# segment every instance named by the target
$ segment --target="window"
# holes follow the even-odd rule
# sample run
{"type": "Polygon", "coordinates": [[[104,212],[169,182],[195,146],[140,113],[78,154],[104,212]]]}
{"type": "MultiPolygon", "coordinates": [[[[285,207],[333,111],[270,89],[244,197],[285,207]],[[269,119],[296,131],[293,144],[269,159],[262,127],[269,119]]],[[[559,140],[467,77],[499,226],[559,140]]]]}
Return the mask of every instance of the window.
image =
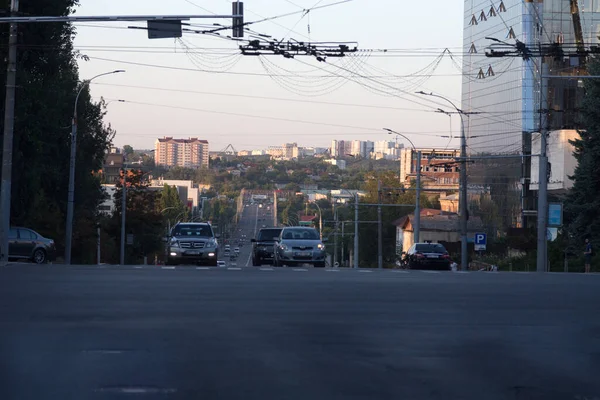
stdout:
{"type": "Polygon", "coordinates": [[[17,239],[17,229],[13,228],[10,228],[8,236],[9,240],[12,239],[17,239]]]}
{"type": "Polygon", "coordinates": [[[20,239],[27,240],[33,240],[37,239],[37,235],[31,231],[26,229],[19,229],[19,235],[20,239]]]}

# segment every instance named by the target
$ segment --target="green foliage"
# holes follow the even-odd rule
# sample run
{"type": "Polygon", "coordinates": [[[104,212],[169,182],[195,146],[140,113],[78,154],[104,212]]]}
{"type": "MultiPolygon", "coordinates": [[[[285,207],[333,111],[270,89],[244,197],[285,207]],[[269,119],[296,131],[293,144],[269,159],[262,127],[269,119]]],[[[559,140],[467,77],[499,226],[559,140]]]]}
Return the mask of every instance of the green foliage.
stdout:
{"type": "Polygon", "coordinates": [[[123,148],[123,153],[126,158],[130,155],[134,153],[134,150],[132,146],[128,145],[124,145],[123,148]]]}
{"type": "Polygon", "coordinates": [[[188,216],[189,210],[183,203],[180,198],[176,187],[173,187],[168,185],[164,185],[156,200],[156,211],[162,216],[163,226],[168,230],[169,225],[172,226],[179,220],[183,220],[188,216]]]}
{"type": "MultiPolygon", "coordinates": [[[[152,261],[155,255],[162,255],[163,249],[162,237],[164,236],[163,218],[158,207],[160,201],[161,193],[148,189],[148,183],[142,180],[142,171],[130,170],[127,175],[126,212],[126,234],[134,235],[134,245],[126,245],[126,263],[141,263],[144,256],[148,256],[152,261]]],[[[109,220],[105,222],[105,229],[114,243],[106,244],[106,246],[119,249],[121,234],[122,184],[118,183],[114,198],[116,206],[115,212],[109,220]]],[[[115,263],[119,260],[119,250],[107,255],[107,261],[115,263]]]]}
{"type": "MultiPolygon", "coordinates": [[[[75,30],[70,24],[54,23],[50,24],[19,24],[19,40],[13,162],[11,223],[30,227],[55,240],[59,254],[63,252],[65,228],[64,223],[67,205],[68,173],[70,147],[70,125],[76,94],[80,87],[76,58],[82,56],[72,48],[72,40],[75,30]]],[[[78,135],[76,169],[75,216],[74,230],[73,261],[80,262],[89,260],[87,255],[94,253],[95,241],[96,211],[102,196],[97,179],[90,173],[100,169],[105,152],[109,146],[113,132],[103,125],[103,103],[92,103],[88,90],[84,89],[79,101],[78,114],[78,135]]],[[[67,15],[72,13],[78,2],[74,0],[31,0],[20,4],[21,15],[67,15]]],[[[2,47],[0,58],[0,82],[6,82],[6,47],[2,47]]],[[[6,41],[8,25],[3,23],[0,27],[1,36],[6,41]]],[[[0,99],[0,109],[4,109],[4,95],[0,99]]]]}
{"type": "MultiPolygon", "coordinates": [[[[600,212],[600,81],[593,79],[586,79],[585,84],[586,91],[581,110],[582,122],[585,130],[580,131],[581,138],[572,142],[575,148],[574,155],[578,163],[573,176],[573,187],[569,192],[565,206],[565,222],[568,227],[568,243],[573,246],[582,245],[585,239],[589,238],[596,249],[600,248],[600,212]]],[[[593,57],[589,63],[589,75],[600,75],[600,59],[593,57]]]]}

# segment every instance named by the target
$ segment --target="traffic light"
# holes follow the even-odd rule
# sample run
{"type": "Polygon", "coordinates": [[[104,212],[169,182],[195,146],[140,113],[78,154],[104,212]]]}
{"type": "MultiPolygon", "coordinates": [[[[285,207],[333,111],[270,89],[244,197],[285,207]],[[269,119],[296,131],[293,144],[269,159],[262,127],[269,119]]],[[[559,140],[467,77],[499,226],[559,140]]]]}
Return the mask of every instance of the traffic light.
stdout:
{"type": "Polygon", "coordinates": [[[243,2],[236,1],[232,3],[232,14],[241,16],[239,17],[233,17],[233,25],[232,27],[233,31],[232,38],[244,38],[244,19],[243,2]]]}

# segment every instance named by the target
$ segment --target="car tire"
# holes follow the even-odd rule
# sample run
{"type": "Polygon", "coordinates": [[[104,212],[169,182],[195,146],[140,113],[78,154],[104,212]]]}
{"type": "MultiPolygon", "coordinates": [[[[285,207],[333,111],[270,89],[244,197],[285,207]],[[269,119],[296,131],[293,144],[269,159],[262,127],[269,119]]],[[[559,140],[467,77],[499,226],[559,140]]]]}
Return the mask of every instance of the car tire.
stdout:
{"type": "Polygon", "coordinates": [[[39,248],[34,251],[32,258],[33,262],[37,264],[43,264],[47,263],[47,255],[44,249],[39,248]]]}
{"type": "Polygon", "coordinates": [[[216,259],[212,260],[210,260],[207,264],[208,266],[212,266],[214,267],[218,266],[218,260],[216,259]]]}
{"type": "Polygon", "coordinates": [[[165,262],[166,266],[177,266],[178,264],[179,263],[169,260],[168,260],[165,262]]]}
{"type": "Polygon", "coordinates": [[[316,268],[325,268],[325,262],[317,262],[313,264],[313,267],[316,268]]]}

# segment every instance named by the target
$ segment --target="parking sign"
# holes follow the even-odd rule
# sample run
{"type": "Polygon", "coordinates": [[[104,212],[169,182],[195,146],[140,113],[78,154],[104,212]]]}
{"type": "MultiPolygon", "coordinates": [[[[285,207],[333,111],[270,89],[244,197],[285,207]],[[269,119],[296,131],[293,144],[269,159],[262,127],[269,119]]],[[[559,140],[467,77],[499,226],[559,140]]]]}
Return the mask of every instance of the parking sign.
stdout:
{"type": "Polygon", "coordinates": [[[485,251],[487,247],[487,235],[484,233],[476,233],[475,236],[475,251],[485,251]]]}

